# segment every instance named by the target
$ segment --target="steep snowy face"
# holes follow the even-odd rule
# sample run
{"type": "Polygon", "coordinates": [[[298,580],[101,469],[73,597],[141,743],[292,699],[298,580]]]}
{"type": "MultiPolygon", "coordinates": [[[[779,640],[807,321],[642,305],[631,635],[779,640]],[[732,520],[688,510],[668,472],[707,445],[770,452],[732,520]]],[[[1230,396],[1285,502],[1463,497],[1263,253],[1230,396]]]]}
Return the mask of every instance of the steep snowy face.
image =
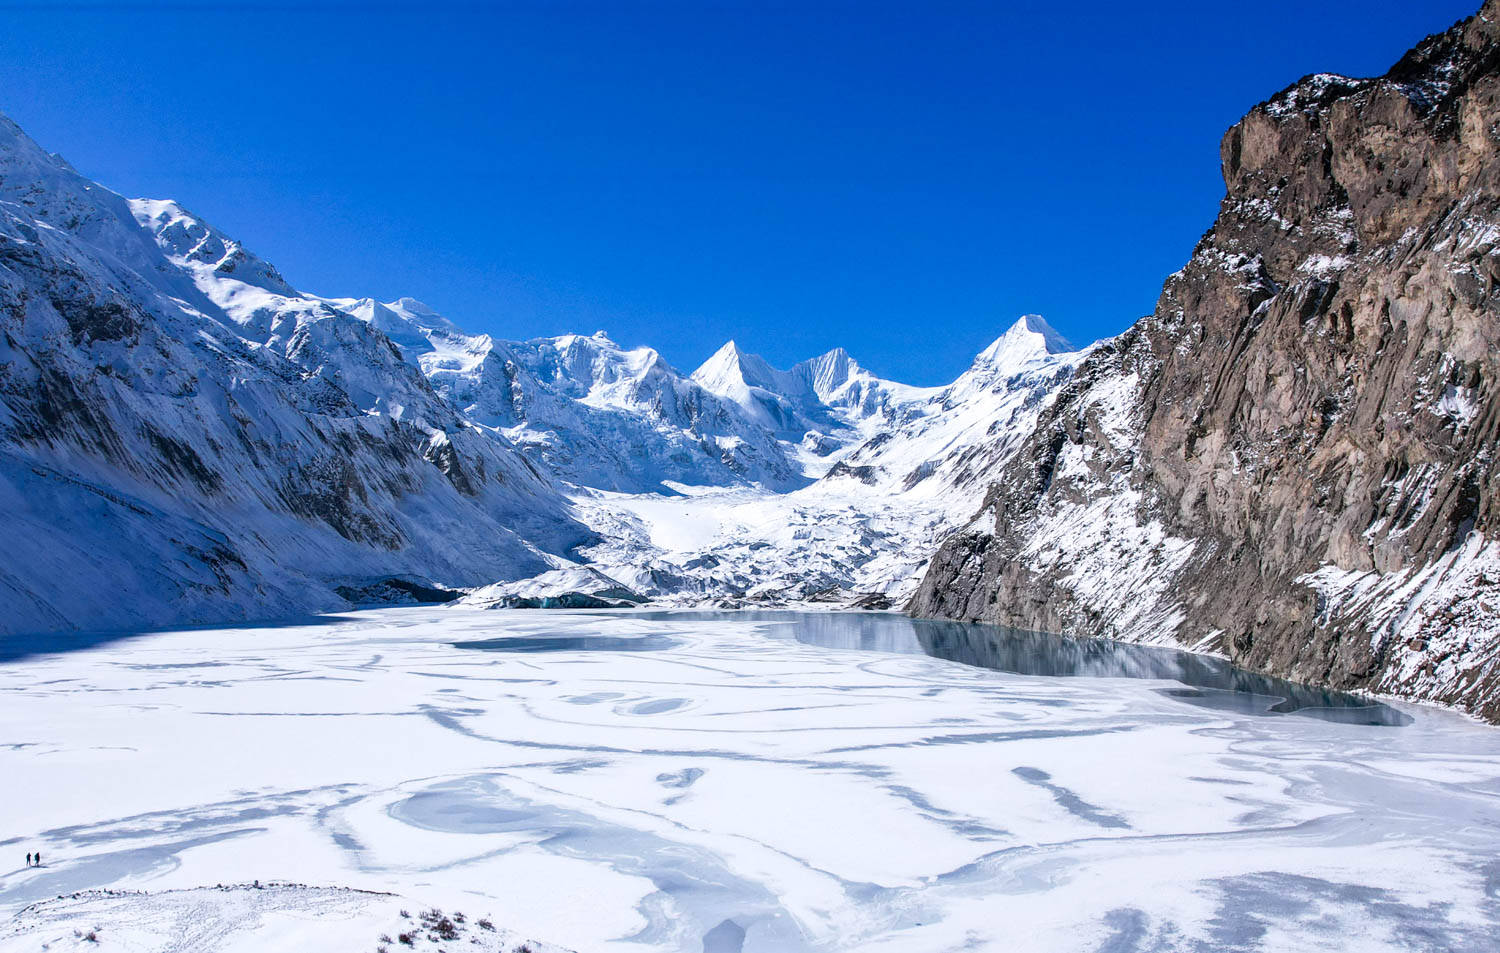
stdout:
{"type": "Polygon", "coordinates": [[[189,281],[197,294],[190,299],[198,311],[228,323],[241,337],[278,353],[347,394],[360,408],[427,427],[450,430],[460,425],[456,414],[432,389],[419,369],[408,363],[385,331],[385,326],[399,332],[410,316],[393,311],[359,321],[344,302],[304,295],[289,287],[276,269],[172,201],[136,199],[128,203],[137,224],[156,240],[157,260],[141,262],[137,268],[189,281]]]}
{"type": "Polygon", "coordinates": [[[650,347],[623,349],[602,332],[511,342],[466,333],[419,302],[409,299],[384,304],[366,299],[327,299],[328,305],[379,328],[444,401],[473,422],[504,435],[546,471],[576,486],[627,492],[660,492],[668,482],[696,486],[759,485],[780,492],[809,482],[794,454],[797,449],[735,405],[684,377],[650,347]]]}
{"type": "Polygon", "coordinates": [[[891,418],[907,404],[923,399],[929,391],[880,379],[858,365],[842,347],[782,371],[770,366],[762,357],[744,352],[731,340],[695,371],[691,378],[706,389],[740,406],[751,418],[784,438],[822,446],[825,456],[831,448],[857,441],[859,428],[891,418]]]}
{"type": "Polygon", "coordinates": [[[943,501],[956,520],[972,516],[988,485],[993,469],[1009,460],[1032,429],[1041,410],[1071,374],[1086,352],[1074,350],[1037,315],[1024,316],[978,355],[970,367],[950,386],[901,403],[901,416],[841,460],[824,479],[831,481],[856,480],[887,492],[943,501]]]}
{"type": "Polygon", "coordinates": [[[759,425],[788,440],[799,441],[809,432],[825,432],[837,426],[805,374],[777,370],[757,355],[746,354],[731,340],[694,372],[691,379],[706,390],[735,404],[759,425]]]}
{"type": "Polygon", "coordinates": [[[806,382],[817,398],[847,424],[859,428],[889,424],[930,398],[935,389],[915,387],[880,378],[862,367],[842,348],[838,348],[794,366],[791,373],[806,382]]]}
{"type": "Polygon", "coordinates": [[[572,483],[598,488],[637,491],[661,490],[666,482],[707,486],[759,484],[778,492],[807,482],[778,436],[745,414],[739,406],[721,398],[681,375],[651,348],[622,349],[601,332],[589,337],[571,335],[505,344],[513,370],[508,373],[521,408],[508,431],[521,445],[536,448],[546,462],[572,483]]]}
{"type": "Polygon", "coordinates": [[[1040,629],[1183,642],[1223,651],[1242,664],[1340,688],[1363,687],[1449,702],[1500,721],[1500,467],[1500,137],[1500,0],[1488,0],[1477,16],[1421,43],[1380,79],[1310,76],[1254,109],[1225,135],[1220,150],[1227,193],[1217,220],[1183,270],[1167,279],[1155,313],[1091,352],[1007,465],[992,469],[985,524],[943,546],[912,606],[915,611],[1040,629]]]}
{"type": "Polygon", "coordinates": [[[255,316],[255,305],[237,298],[258,291],[275,299],[295,298],[297,294],[285,281],[273,266],[247,251],[238,243],[169,200],[138,199],[128,203],[136,221],[154,235],[156,242],[166,256],[180,267],[199,278],[204,289],[220,287],[210,277],[233,278],[222,286],[225,300],[221,305],[232,317],[243,318],[255,316]]]}
{"type": "Polygon", "coordinates": [[[557,394],[592,407],[653,415],[662,421],[682,427],[692,426],[697,408],[689,397],[693,388],[682,387],[682,377],[652,348],[623,349],[600,331],[591,336],[569,335],[506,344],[510,352],[530,373],[532,378],[552,388],[557,394]]]}
{"type": "Polygon", "coordinates": [[[1077,349],[1054,329],[1039,314],[1023,316],[1009,329],[976,357],[975,366],[988,366],[1017,369],[1032,361],[1045,359],[1049,355],[1071,353],[1077,349]]]}
{"type": "Polygon", "coordinates": [[[8,120],[0,119],[0,499],[10,528],[0,554],[0,632],[133,627],[268,616],[345,607],[344,593],[388,575],[468,585],[535,573],[590,536],[567,515],[566,500],[500,437],[475,430],[445,403],[380,330],[319,299],[297,295],[271,267],[170,202],[126,202],[41,150],[8,120]]]}

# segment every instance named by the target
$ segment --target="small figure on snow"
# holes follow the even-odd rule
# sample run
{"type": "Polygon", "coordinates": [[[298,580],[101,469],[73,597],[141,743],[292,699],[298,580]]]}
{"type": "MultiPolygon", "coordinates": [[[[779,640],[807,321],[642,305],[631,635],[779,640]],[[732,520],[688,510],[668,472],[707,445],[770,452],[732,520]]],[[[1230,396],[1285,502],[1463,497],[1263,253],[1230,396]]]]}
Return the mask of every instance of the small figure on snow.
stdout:
{"type": "Polygon", "coordinates": [[[32,855],[29,851],[26,856],[26,864],[28,867],[32,867],[32,855]]]}
{"type": "Polygon", "coordinates": [[[40,852],[39,851],[35,853],[35,866],[39,867],[42,865],[40,852]]]}

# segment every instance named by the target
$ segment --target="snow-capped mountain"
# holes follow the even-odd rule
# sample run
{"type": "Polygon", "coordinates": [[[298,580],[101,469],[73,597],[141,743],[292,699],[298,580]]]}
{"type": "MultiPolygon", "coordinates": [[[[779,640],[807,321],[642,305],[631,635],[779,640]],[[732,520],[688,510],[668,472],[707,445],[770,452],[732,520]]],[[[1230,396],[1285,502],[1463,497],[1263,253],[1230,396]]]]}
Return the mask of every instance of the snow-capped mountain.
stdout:
{"type": "Polygon", "coordinates": [[[855,479],[888,492],[941,501],[956,515],[971,515],[986,490],[991,469],[1008,458],[1020,447],[1041,407],[1068,378],[1083,354],[1037,315],[1025,315],[978,355],[971,366],[952,385],[903,406],[899,419],[840,460],[825,479],[855,479]]]}
{"type": "Polygon", "coordinates": [[[380,331],[321,300],[299,295],[268,265],[172,203],[128,201],[85,179],[0,117],[0,499],[8,524],[0,559],[0,631],[115,628],[293,614],[341,607],[367,583],[388,576],[473,585],[543,571],[588,537],[553,484],[500,436],[477,430],[441,398],[380,331]]]}
{"type": "Polygon", "coordinates": [[[174,201],[123,199],[43,152],[8,120],[0,128],[0,299],[6,336],[0,355],[0,446],[8,508],[22,541],[0,556],[0,584],[19,608],[6,617],[5,630],[130,626],[287,614],[454,586],[504,583],[506,598],[527,603],[524,580],[600,578],[648,598],[676,600],[848,598],[865,591],[904,596],[942,535],[970,518],[980,495],[975,468],[1004,459],[1079,358],[1039,317],[1022,318],[948,388],[915,388],[876,377],[840,348],[782,370],[731,342],[689,375],[648,347],[621,347],[602,332],[506,342],[470,332],[416,300],[320,297],[293,289],[276,268],[174,201]]]}
{"type": "Polygon", "coordinates": [[[1500,97],[1495,0],[1476,17],[1425,42],[1377,80],[1312,75],[1250,112],[1222,143],[1227,200],[1187,266],[1167,281],[1155,312],[1118,337],[1079,351],[1034,314],[1014,322],[948,387],[914,388],[873,376],[841,348],[781,370],[731,341],[689,375],[648,347],[621,347],[601,332],[509,342],[471,333],[417,301],[305,295],[239,243],[172,201],[127,200],[87,180],[0,118],[0,501],[10,529],[0,553],[0,632],[114,628],[298,614],[391,597],[449,599],[457,586],[487,604],[903,602],[914,612],[1216,649],[1252,667],[1343,687],[1369,687],[1450,702],[1498,719],[1495,472],[1500,160],[1490,131],[1500,97]]]}
{"type": "Polygon", "coordinates": [[[421,303],[406,297],[386,304],[369,299],[316,299],[379,328],[427,378],[433,389],[473,422],[501,433],[548,471],[573,486],[632,493],[669,491],[668,487],[759,487],[779,492],[800,488],[823,476],[839,455],[921,406],[939,389],[912,387],[875,377],[839,348],[783,371],[730,342],[689,376],[681,374],[651,347],[622,348],[603,332],[506,342],[465,332],[421,303]]]}
{"type": "Polygon", "coordinates": [[[624,492],[660,492],[672,485],[695,487],[760,487],[780,493],[805,486],[825,473],[835,454],[867,439],[871,427],[893,419],[901,409],[929,392],[876,378],[839,349],[782,371],[729,343],[690,376],[684,376],[651,347],[622,348],[601,332],[517,341],[496,341],[485,335],[469,335],[419,302],[407,298],[385,304],[368,299],[321,299],[381,330],[427,378],[434,390],[474,422],[502,433],[544,468],[574,486],[624,492]]]}
{"type": "Polygon", "coordinates": [[[596,567],[635,590],[661,599],[694,602],[715,598],[756,602],[813,599],[843,601],[862,595],[869,604],[895,604],[910,595],[929,556],[946,536],[972,519],[986,491],[988,468],[1005,463],[1020,448],[1038,416],[1087,352],[1074,350],[1038,316],[1024,316],[979,355],[969,369],[947,388],[914,388],[875,379],[839,350],[781,372],[726,346],[694,378],[749,402],[778,407],[785,420],[825,413],[843,425],[831,434],[859,433],[860,442],[842,445],[820,460],[824,475],[810,486],[774,495],[752,488],[698,491],[672,497],[611,494],[580,495],[579,516],[597,531],[601,542],[585,551],[596,567]]]}
{"type": "Polygon", "coordinates": [[[881,379],[863,368],[841,347],[782,371],[774,368],[757,355],[745,353],[731,340],[693,373],[692,379],[709,391],[741,407],[748,417],[785,440],[800,440],[804,470],[810,475],[823,476],[831,461],[821,460],[861,442],[875,431],[890,424],[927,399],[933,391],[881,379]]]}
{"type": "Polygon", "coordinates": [[[407,299],[385,305],[368,300],[334,302],[350,313],[390,331],[406,357],[446,400],[476,423],[499,432],[560,479],[576,485],[635,492],[659,491],[667,481],[699,485],[756,484],[782,490],[808,481],[779,438],[747,417],[739,406],[718,397],[681,375],[651,348],[622,349],[602,332],[590,336],[570,335],[519,342],[496,341],[485,335],[466,335],[418,303],[407,299]]]}

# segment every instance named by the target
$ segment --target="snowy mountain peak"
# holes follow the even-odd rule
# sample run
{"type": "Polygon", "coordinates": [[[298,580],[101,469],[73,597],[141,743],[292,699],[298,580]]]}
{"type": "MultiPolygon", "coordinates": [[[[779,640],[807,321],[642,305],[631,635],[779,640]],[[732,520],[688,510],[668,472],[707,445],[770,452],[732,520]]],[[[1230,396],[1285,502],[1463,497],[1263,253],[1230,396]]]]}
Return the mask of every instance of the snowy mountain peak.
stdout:
{"type": "Polygon", "coordinates": [[[231,277],[245,285],[281,296],[296,295],[274,266],[246,250],[242,246],[172,200],[134,199],[129,201],[129,207],[139,225],[154,234],[158,245],[169,257],[199,274],[208,271],[219,277],[231,277]]]}
{"type": "Polygon", "coordinates": [[[327,299],[329,304],[377,328],[409,356],[425,354],[434,350],[433,337],[463,338],[462,332],[440,315],[416,299],[404,297],[392,302],[382,303],[372,298],[352,299],[327,299]]]}
{"type": "Polygon", "coordinates": [[[733,339],[723,345],[694,372],[692,377],[700,382],[722,378],[726,374],[736,374],[744,356],[733,339]]]}
{"type": "Polygon", "coordinates": [[[758,388],[777,393],[784,392],[789,380],[787,373],[776,370],[760,356],[742,351],[732,339],[724,345],[692,374],[692,379],[709,391],[737,400],[742,397],[747,388],[758,388]]]}
{"type": "Polygon", "coordinates": [[[455,325],[435,310],[420,300],[404,295],[394,301],[385,303],[385,307],[425,327],[454,331],[460,330],[455,325]]]}
{"type": "Polygon", "coordinates": [[[837,347],[820,356],[801,363],[793,370],[802,372],[808,379],[815,393],[826,402],[852,378],[863,373],[863,369],[855,362],[844,348],[837,347]]]}
{"type": "Polygon", "coordinates": [[[975,364],[1002,365],[1015,366],[1047,355],[1073,353],[1077,349],[1039,315],[1029,314],[1020,318],[988,347],[977,355],[975,364]]]}

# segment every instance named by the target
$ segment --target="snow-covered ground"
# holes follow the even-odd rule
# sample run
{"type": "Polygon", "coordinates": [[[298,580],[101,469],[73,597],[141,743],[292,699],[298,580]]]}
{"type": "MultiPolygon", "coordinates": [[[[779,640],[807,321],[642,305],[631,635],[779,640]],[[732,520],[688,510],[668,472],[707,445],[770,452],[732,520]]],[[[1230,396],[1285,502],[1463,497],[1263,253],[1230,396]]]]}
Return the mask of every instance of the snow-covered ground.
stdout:
{"type": "Polygon", "coordinates": [[[375,949],[400,915],[438,906],[567,948],[590,951],[1007,950],[1487,950],[1500,928],[1500,734],[1449,712],[1409,707],[1410,725],[1374,726],[1187,704],[1168,680],[1007,675],[913,654],[852,650],[917,644],[935,626],[890,615],[827,613],[814,615],[524,612],[445,607],[360,612],[276,627],[174,631],[27,656],[10,640],[0,667],[0,845],[13,854],[0,877],[0,912],[48,900],[0,930],[0,950],[188,948],[127,941],[130,930],[196,909],[201,920],[244,924],[195,949],[375,949]],[[292,890],[285,904],[239,891],[170,892],[260,879],[396,894],[399,899],[292,890]],[[300,932],[321,903],[338,910],[317,936],[300,932]],[[141,898],[72,893],[102,888],[150,891],[141,898]],[[802,644],[794,627],[851,650],[802,644]],[[30,850],[43,852],[45,867],[22,865],[30,850]]]}
{"type": "Polygon", "coordinates": [[[577,519],[597,531],[601,541],[585,551],[592,567],[663,604],[700,605],[728,599],[728,604],[795,604],[824,597],[841,602],[865,593],[888,593],[898,601],[913,591],[930,556],[961,510],[929,500],[883,498],[878,490],[844,480],[837,484],[822,482],[790,494],[773,493],[758,487],[687,490],[680,496],[583,492],[575,498],[577,519]]]}
{"type": "Polygon", "coordinates": [[[31,905],[0,930],[0,952],[23,953],[39,950],[112,950],[127,953],[265,953],[269,951],[315,951],[319,953],[367,953],[384,950],[460,948],[475,953],[565,953],[558,948],[519,936],[485,916],[416,906],[408,899],[387,893],[305,885],[252,883],[159,891],[84,890],[31,905]]]}

